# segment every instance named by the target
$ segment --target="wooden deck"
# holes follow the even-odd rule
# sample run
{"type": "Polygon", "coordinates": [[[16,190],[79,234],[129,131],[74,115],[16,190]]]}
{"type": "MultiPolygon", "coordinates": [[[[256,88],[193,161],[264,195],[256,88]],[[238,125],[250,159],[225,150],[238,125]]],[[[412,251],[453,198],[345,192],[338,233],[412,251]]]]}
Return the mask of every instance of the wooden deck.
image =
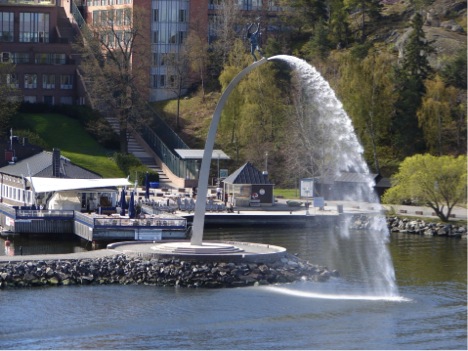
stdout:
{"type": "Polygon", "coordinates": [[[71,210],[35,210],[14,208],[0,203],[0,224],[5,232],[23,234],[74,234],[88,241],[131,240],[146,240],[179,239],[186,238],[187,222],[185,218],[169,214],[154,214],[146,215],[142,218],[133,219],[115,214],[109,215],[89,214],[71,210]]]}

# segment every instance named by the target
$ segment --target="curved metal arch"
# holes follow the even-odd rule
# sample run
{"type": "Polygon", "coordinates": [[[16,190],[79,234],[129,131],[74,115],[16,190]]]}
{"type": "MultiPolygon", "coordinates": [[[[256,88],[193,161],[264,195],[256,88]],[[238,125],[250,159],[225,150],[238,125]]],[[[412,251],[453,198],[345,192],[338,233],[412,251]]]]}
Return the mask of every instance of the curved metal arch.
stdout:
{"type": "Polygon", "coordinates": [[[222,111],[227,100],[232,91],[237,85],[243,77],[254,69],[262,65],[268,61],[267,57],[255,62],[244,69],[231,81],[222,95],[215,109],[205,145],[199,176],[197,194],[197,200],[195,205],[194,218],[192,230],[191,245],[202,245],[203,233],[205,217],[205,210],[208,187],[210,165],[214,146],[215,139],[222,111]]]}

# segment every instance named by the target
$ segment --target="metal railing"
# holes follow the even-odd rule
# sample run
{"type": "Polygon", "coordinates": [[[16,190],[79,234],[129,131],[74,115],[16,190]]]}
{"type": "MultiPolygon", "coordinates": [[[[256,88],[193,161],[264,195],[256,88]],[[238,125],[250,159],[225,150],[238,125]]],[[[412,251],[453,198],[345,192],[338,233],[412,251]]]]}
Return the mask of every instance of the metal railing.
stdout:
{"type": "Polygon", "coordinates": [[[187,225],[187,220],[183,218],[168,218],[160,217],[138,218],[134,219],[128,218],[122,218],[118,216],[114,216],[98,217],[94,218],[79,212],[75,212],[75,220],[92,228],[99,228],[132,227],[130,228],[139,227],[150,227],[156,229],[185,229],[187,225]]]}

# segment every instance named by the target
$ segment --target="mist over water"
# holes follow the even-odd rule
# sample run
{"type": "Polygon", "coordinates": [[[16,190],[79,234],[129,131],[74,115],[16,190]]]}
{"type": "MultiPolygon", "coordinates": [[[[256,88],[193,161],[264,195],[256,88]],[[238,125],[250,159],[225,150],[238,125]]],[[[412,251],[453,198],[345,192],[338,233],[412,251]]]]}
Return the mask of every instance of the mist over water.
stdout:
{"type": "MultiPolygon", "coordinates": [[[[301,101],[308,125],[313,134],[309,137],[319,141],[313,145],[320,144],[320,156],[327,169],[322,171],[336,178],[343,172],[357,173],[362,181],[350,190],[342,194],[344,200],[360,202],[371,202],[378,212],[381,208],[374,188],[375,184],[363,155],[363,148],[357,138],[351,120],[328,83],[317,70],[305,61],[294,56],[278,55],[268,59],[285,61],[293,70],[293,77],[296,89],[301,96],[301,101]]],[[[356,235],[354,231],[350,231],[350,216],[345,216],[341,222],[338,230],[330,234],[337,237],[330,244],[330,249],[334,255],[346,255],[346,250],[351,250],[359,256],[358,268],[360,287],[364,289],[358,294],[372,296],[395,297],[399,295],[392,261],[387,246],[389,235],[384,216],[372,215],[370,224],[365,234],[366,245],[345,244],[351,235],[356,235]]]]}

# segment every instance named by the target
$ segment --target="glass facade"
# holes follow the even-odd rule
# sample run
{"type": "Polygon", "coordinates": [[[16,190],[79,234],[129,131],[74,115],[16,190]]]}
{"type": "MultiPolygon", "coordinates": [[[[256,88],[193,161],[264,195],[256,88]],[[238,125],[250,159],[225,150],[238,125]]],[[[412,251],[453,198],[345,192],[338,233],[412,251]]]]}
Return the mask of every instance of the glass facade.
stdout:
{"type": "Polygon", "coordinates": [[[175,83],[174,72],[181,68],[175,69],[177,56],[186,40],[188,29],[189,0],[154,0],[152,3],[152,20],[151,24],[152,38],[152,49],[153,57],[152,61],[153,65],[151,70],[152,74],[152,78],[153,98],[160,99],[172,97],[174,93],[167,91],[167,88],[172,88],[175,83]]]}
{"type": "Polygon", "coordinates": [[[12,42],[14,38],[14,16],[13,12],[0,12],[0,42],[12,42]]]}
{"type": "Polygon", "coordinates": [[[47,43],[49,42],[49,13],[44,13],[22,12],[21,11],[19,24],[20,28],[19,33],[19,42],[32,42],[36,43],[40,42],[47,43]]]}

